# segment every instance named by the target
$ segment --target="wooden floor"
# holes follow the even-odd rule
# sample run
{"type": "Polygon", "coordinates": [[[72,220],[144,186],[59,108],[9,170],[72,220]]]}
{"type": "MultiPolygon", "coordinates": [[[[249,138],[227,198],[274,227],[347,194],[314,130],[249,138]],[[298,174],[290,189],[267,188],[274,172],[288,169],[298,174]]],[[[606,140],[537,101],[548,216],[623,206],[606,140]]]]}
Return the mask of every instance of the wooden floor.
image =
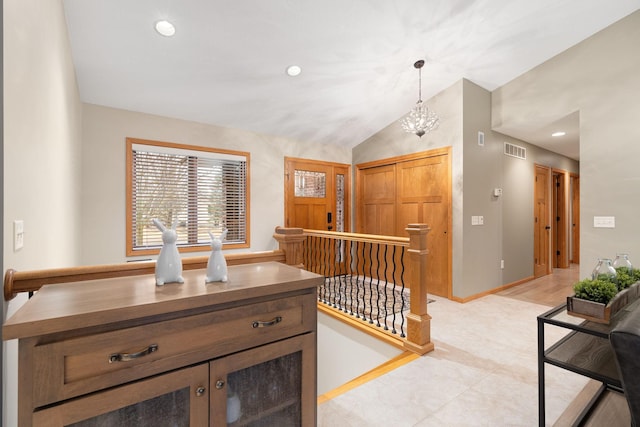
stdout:
{"type": "Polygon", "coordinates": [[[498,295],[554,307],[561,304],[566,303],[566,297],[573,295],[573,284],[579,280],[579,265],[575,264],[571,264],[570,268],[560,269],[554,269],[552,274],[544,276],[499,292],[496,294],[498,295]]]}

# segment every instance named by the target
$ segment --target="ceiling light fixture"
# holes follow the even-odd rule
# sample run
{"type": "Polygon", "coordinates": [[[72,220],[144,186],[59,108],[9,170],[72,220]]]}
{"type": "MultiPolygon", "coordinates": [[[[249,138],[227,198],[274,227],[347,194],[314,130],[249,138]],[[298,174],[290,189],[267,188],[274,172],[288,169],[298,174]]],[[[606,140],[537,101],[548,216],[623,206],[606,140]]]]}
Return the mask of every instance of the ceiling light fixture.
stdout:
{"type": "Polygon", "coordinates": [[[555,137],[560,137],[566,135],[566,132],[562,131],[557,131],[559,132],[555,132],[550,136],[555,137]]]}
{"type": "Polygon", "coordinates": [[[161,21],[156,22],[155,27],[156,31],[161,35],[166,37],[170,37],[174,35],[175,33],[175,28],[173,24],[168,21],[164,20],[159,20],[161,21]]]}
{"type": "Polygon", "coordinates": [[[419,71],[419,96],[416,105],[401,121],[402,128],[409,133],[413,133],[420,137],[438,127],[439,121],[438,116],[425,105],[423,103],[421,96],[421,70],[424,65],[424,60],[419,60],[414,63],[414,67],[419,71]]]}
{"type": "Polygon", "coordinates": [[[298,76],[301,72],[301,67],[296,65],[292,65],[288,67],[287,67],[286,71],[287,75],[291,76],[292,77],[298,76]]]}

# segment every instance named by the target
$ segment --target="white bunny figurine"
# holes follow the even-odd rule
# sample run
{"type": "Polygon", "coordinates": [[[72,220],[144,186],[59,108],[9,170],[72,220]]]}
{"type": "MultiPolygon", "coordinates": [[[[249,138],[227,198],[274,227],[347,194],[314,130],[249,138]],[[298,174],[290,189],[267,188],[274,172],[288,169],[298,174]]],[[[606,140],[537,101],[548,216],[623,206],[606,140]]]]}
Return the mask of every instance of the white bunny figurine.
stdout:
{"type": "Polygon", "coordinates": [[[174,223],[171,229],[167,229],[161,221],[153,219],[153,223],[162,233],[163,244],[156,265],[155,274],[157,286],[161,286],[167,283],[177,282],[178,283],[185,283],[182,274],[182,263],[178,249],[176,244],[177,238],[176,228],[177,222],[174,223]]]}
{"type": "Polygon", "coordinates": [[[211,245],[212,251],[207,264],[206,279],[206,283],[215,282],[224,282],[228,281],[226,260],[222,252],[222,243],[226,236],[228,230],[224,230],[220,236],[216,237],[213,233],[209,232],[212,240],[211,245]]]}

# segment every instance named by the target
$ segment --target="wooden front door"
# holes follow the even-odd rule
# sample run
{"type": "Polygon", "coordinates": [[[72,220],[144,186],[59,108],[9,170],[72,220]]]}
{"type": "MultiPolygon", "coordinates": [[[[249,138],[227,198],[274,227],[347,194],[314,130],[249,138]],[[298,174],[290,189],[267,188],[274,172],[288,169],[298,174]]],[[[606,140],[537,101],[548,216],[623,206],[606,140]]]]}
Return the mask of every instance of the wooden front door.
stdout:
{"type": "Polygon", "coordinates": [[[450,233],[451,221],[450,211],[451,199],[450,149],[438,149],[421,153],[357,165],[357,232],[362,233],[407,237],[406,226],[411,223],[427,223],[431,229],[427,237],[427,246],[429,253],[427,257],[429,293],[447,298],[451,297],[451,237],[450,233]]]}
{"type": "Polygon", "coordinates": [[[349,231],[349,217],[348,204],[350,192],[349,165],[285,157],[285,226],[317,230],[342,231],[349,231]]]}
{"type": "Polygon", "coordinates": [[[534,195],[534,277],[538,277],[550,274],[551,270],[550,261],[550,232],[551,228],[549,208],[550,210],[550,192],[551,170],[547,167],[536,165],[535,170],[534,195]]]}

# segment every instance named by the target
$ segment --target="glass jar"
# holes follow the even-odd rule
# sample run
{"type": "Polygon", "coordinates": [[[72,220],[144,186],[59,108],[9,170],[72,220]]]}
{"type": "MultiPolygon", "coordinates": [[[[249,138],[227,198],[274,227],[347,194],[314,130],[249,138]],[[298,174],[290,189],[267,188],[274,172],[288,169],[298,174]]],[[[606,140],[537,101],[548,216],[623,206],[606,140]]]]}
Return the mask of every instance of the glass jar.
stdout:
{"type": "Polygon", "coordinates": [[[617,253],[612,265],[613,265],[614,269],[618,270],[619,269],[625,269],[628,274],[632,272],[633,269],[632,264],[627,253],[617,253]]]}
{"type": "Polygon", "coordinates": [[[612,264],[612,259],[602,258],[604,259],[598,259],[598,263],[594,269],[592,273],[592,280],[601,279],[611,281],[615,283],[615,279],[617,275],[616,271],[612,264]]]}

